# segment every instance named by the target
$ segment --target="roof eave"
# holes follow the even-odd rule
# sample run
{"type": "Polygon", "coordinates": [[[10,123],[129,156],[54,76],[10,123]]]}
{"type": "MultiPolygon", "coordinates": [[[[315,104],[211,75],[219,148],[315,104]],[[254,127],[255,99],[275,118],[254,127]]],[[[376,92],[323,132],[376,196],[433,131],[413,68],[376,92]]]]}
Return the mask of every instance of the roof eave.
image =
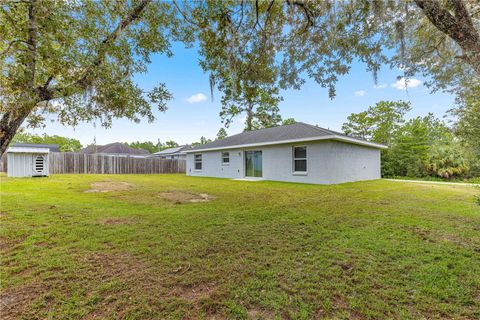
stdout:
{"type": "Polygon", "coordinates": [[[381,144],[371,142],[367,141],[360,140],[353,138],[345,136],[342,136],[336,135],[331,138],[334,140],[342,141],[360,145],[367,146],[375,148],[384,149],[388,149],[388,146],[381,144]]]}
{"type": "Polygon", "coordinates": [[[208,151],[214,151],[231,149],[246,148],[261,146],[277,145],[284,144],[304,142],[318,141],[323,140],[335,140],[349,143],[371,147],[381,149],[387,149],[388,147],[384,145],[366,141],[359,140],[357,139],[344,136],[334,135],[330,135],[326,136],[321,136],[296,139],[283,140],[266,142],[246,144],[227,146],[210,148],[198,149],[186,150],[185,153],[192,153],[208,151]]]}
{"type": "Polygon", "coordinates": [[[6,153],[33,153],[46,154],[50,153],[50,150],[47,148],[42,148],[22,147],[11,147],[6,150],[6,153]]]}

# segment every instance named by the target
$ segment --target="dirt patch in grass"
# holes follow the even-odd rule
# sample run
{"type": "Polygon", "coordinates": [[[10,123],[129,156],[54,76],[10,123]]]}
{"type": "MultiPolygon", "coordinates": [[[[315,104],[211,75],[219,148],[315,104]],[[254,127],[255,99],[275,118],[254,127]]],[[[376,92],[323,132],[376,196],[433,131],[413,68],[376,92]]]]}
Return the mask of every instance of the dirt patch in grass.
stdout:
{"type": "Polygon", "coordinates": [[[354,271],[354,269],[352,263],[348,262],[335,262],[331,265],[335,267],[336,266],[340,268],[343,274],[347,275],[351,275],[354,271]]]}
{"type": "Polygon", "coordinates": [[[207,202],[214,199],[214,197],[208,194],[204,193],[196,193],[185,191],[169,191],[165,192],[159,193],[159,197],[176,204],[207,202]]]}
{"type": "Polygon", "coordinates": [[[128,182],[108,181],[101,181],[99,182],[95,182],[91,184],[91,189],[85,191],[86,193],[99,192],[103,192],[122,191],[128,190],[131,188],[131,184],[127,183],[128,182]]]}
{"type": "Polygon", "coordinates": [[[336,294],[333,298],[333,303],[338,309],[342,310],[346,310],[348,311],[350,315],[349,315],[348,319],[360,320],[365,318],[363,315],[356,311],[352,309],[347,301],[342,297],[336,294]]]}
{"type": "Polygon", "coordinates": [[[215,287],[213,284],[203,283],[189,286],[183,285],[174,285],[171,287],[165,283],[165,279],[162,279],[155,267],[138,257],[123,253],[96,253],[87,257],[87,263],[93,274],[97,274],[104,280],[115,278],[122,280],[130,285],[133,292],[137,289],[142,291],[148,288],[150,292],[152,288],[156,289],[157,293],[161,292],[175,295],[191,302],[195,302],[205,298],[209,297],[215,287]]]}
{"type": "MultiPolygon", "coordinates": [[[[103,283],[116,282],[122,290],[103,290],[99,292],[95,289],[90,291],[95,294],[99,294],[99,300],[91,311],[86,315],[85,319],[99,319],[108,318],[115,314],[118,319],[135,309],[144,300],[151,301],[150,308],[161,308],[161,304],[157,306],[157,301],[174,301],[174,299],[180,299],[188,302],[191,314],[197,314],[208,307],[210,302],[215,300],[216,284],[207,282],[196,283],[191,285],[180,284],[174,276],[163,274],[157,266],[137,256],[126,253],[109,252],[111,253],[94,253],[84,258],[83,263],[87,263],[88,274],[94,277],[88,282],[103,283]]],[[[207,313],[216,316],[210,318],[223,319],[217,310],[207,310],[207,313]]]]}
{"type": "Polygon", "coordinates": [[[135,301],[131,298],[139,296],[148,292],[154,295],[163,290],[162,284],[153,267],[140,258],[130,254],[113,252],[105,253],[100,253],[96,252],[80,260],[86,265],[90,283],[107,283],[112,281],[121,283],[122,292],[108,290],[99,292],[94,288],[90,288],[91,292],[100,294],[99,300],[91,311],[86,315],[84,319],[100,319],[111,318],[114,313],[119,319],[132,308],[135,301]]]}
{"type": "Polygon", "coordinates": [[[23,242],[27,237],[26,235],[22,236],[15,239],[10,239],[3,237],[0,236],[0,252],[4,252],[5,253],[16,249],[20,247],[23,242]]]}
{"type": "Polygon", "coordinates": [[[202,283],[194,286],[179,286],[175,287],[174,291],[174,295],[193,303],[198,302],[202,300],[210,297],[215,288],[213,284],[202,283]]]}
{"type": "Polygon", "coordinates": [[[260,309],[256,308],[251,308],[253,309],[249,309],[247,312],[248,319],[274,319],[274,313],[270,311],[260,309]]]}
{"type": "Polygon", "coordinates": [[[41,241],[33,243],[33,245],[34,247],[47,248],[49,249],[53,247],[54,245],[52,243],[44,241],[41,241]]]}
{"type": "Polygon", "coordinates": [[[109,301],[103,304],[101,308],[92,311],[86,315],[83,319],[84,320],[90,320],[109,319],[113,319],[114,314],[116,319],[124,319],[126,311],[125,307],[120,305],[116,305],[115,301],[113,298],[112,301],[109,301]]]}
{"type": "Polygon", "coordinates": [[[152,268],[137,257],[124,253],[94,253],[86,258],[89,269],[100,275],[103,278],[117,277],[123,280],[132,280],[149,273],[147,272],[152,268]]]}
{"type": "Polygon", "coordinates": [[[38,284],[34,285],[26,285],[14,288],[10,288],[0,293],[0,314],[2,320],[18,319],[22,317],[27,310],[28,312],[28,306],[35,300],[47,291],[47,287],[38,284]]]}
{"type": "Polygon", "coordinates": [[[456,235],[450,234],[441,233],[437,231],[428,230],[417,227],[411,227],[407,228],[413,232],[413,233],[417,235],[423,240],[427,242],[437,243],[442,241],[449,242],[462,247],[469,248],[473,248],[475,244],[462,237],[456,235]]]}
{"type": "Polygon", "coordinates": [[[110,218],[102,219],[98,221],[99,224],[104,225],[126,225],[134,223],[135,219],[130,217],[112,217],[110,218]]]}

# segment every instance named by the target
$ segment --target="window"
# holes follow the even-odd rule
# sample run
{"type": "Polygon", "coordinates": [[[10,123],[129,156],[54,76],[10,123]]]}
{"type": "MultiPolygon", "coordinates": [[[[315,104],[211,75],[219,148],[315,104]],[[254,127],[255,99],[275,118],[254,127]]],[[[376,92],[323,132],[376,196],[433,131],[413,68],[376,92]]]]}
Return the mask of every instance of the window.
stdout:
{"type": "Polygon", "coordinates": [[[222,161],[222,165],[228,165],[229,163],[229,152],[223,152],[221,153],[222,161]]]}
{"type": "Polygon", "coordinates": [[[200,154],[195,154],[194,157],[194,166],[195,170],[202,170],[202,155],[200,154]]]}
{"type": "Polygon", "coordinates": [[[306,146],[296,146],[294,147],[293,148],[293,171],[296,172],[307,172],[307,151],[306,146]]]}

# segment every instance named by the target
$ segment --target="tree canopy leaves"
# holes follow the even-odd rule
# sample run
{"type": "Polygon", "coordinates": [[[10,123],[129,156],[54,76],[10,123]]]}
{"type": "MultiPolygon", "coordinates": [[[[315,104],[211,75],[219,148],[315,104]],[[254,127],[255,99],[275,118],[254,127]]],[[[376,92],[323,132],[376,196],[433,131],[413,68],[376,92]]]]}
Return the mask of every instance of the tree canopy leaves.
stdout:
{"type": "Polygon", "coordinates": [[[12,141],[12,144],[17,143],[47,144],[58,144],[60,151],[65,152],[77,152],[82,149],[82,145],[79,140],[72,138],[65,137],[57,135],[46,135],[48,134],[38,135],[25,132],[18,132],[12,141]]]}
{"type": "Polygon", "coordinates": [[[252,119],[258,117],[267,121],[257,121],[257,127],[274,125],[279,118],[278,104],[281,99],[280,89],[299,89],[308,77],[312,79],[327,90],[332,99],[336,94],[336,84],[340,76],[347,74],[353,61],[362,61],[375,80],[382,65],[401,70],[398,76],[408,78],[418,74],[425,76],[427,85],[433,90],[449,90],[460,92],[480,78],[480,38],[479,34],[480,6],[473,1],[414,1],[264,1],[184,2],[177,7],[188,22],[186,26],[199,42],[202,68],[210,74],[211,85],[216,85],[222,93],[222,107],[221,116],[227,127],[233,117],[246,112],[246,130],[253,128],[252,119]],[[255,112],[255,105],[261,105],[263,109],[259,114],[255,112]]]}
{"type": "MultiPolygon", "coordinates": [[[[406,121],[405,116],[410,109],[410,104],[402,101],[382,101],[360,113],[352,113],[344,124],[342,130],[347,134],[387,145],[389,148],[381,151],[382,176],[386,177],[393,176],[400,176],[417,177],[430,176],[448,179],[455,178],[466,178],[472,176],[478,176],[480,172],[480,153],[476,152],[466,141],[461,130],[453,130],[447,126],[445,122],[437,118],[431,113],[423,117],[416,117],[406,121]]],[[[469,123],[461,125],[471,128],[469,123]]]]}

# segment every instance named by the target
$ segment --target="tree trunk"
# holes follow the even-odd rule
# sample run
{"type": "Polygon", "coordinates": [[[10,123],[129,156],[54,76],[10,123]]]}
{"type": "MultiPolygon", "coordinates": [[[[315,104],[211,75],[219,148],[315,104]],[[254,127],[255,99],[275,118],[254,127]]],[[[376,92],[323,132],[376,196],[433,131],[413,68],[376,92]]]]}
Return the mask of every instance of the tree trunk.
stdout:
{"type": "Polygon", "coordinates": [[[0,121],[0,158],[2,157],[18,129],[39,101],[35,89],[29,90],[29,89],[34,87],[35,82],[37,46],[37,23],[36,14],[37,4],[35,0],[29,1],[28,14],[28,29],[26,42],[28,45],[29,50],[25,60],[26,74],[26,82],[22,89],[23,93],[19,99],[18,106],[12,107],[10,106],[2,115],[0,121]]]}
{"type": "Polygon", "coordinates": [[[253,128],[253,104],[249,104],[246,111],[247,111],[247,113],[245,125],[245,131],[251,131],[253,128]]]}
{"type": "Polygon", "coordinates": [[[30,113],[33,108],[25,107],[14,113],[12,111],[8,111],[3,114],[0,120],[0,158],[2,157],[6,150],[9,144],[12,140],[20,126],[30,113]]]}
{"type": "Polygon", "coordinates": [[[438,0],[414,0],[417,5],[436,28],[447,35],[457,43],[463,51],[463,56],[457,57],[467,62],[480,76],[480,36],[472,20],[463,0],[450,0],[449,2],[454,12],[453,16],[438,0]]]}

